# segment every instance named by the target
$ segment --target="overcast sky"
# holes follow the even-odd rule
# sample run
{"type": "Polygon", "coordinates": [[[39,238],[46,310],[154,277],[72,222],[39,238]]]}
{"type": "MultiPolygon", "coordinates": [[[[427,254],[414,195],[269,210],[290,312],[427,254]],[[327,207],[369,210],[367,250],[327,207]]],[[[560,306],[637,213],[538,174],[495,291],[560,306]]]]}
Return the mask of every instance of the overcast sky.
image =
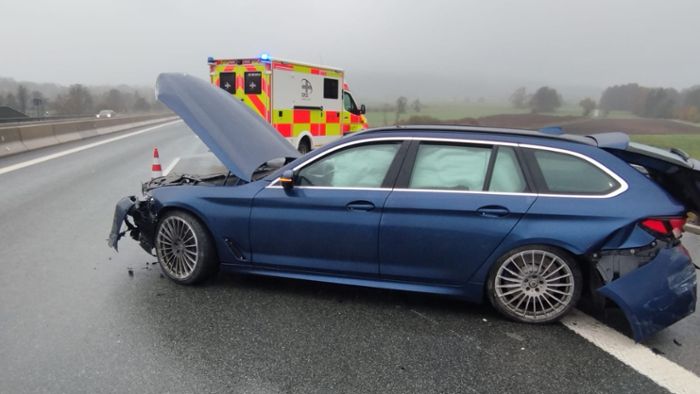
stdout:
{"type": "Polygon", "coordinates": [[[207,78],[206,56],[223,57],[254,56],[267,51],[273,56],[337,66],[346,69],[349,82],[372,96],[400,94],[417,95],[413,90],[436,88],[428,96],[453,97],[472,90],[477,94],[489,94],[489,86],[500,92],[524,85],[548,84],[559,88],[602,88],[611,84],[634,82],[651,86],[670,86],[681,88],[700,83],[700,53],[698,49],[700,0],[619,0],[407,1],[356,0],[334,1],[112,0],[4,0],[0,13],[0,76],[39,82],[152,85],[158,73],[165,71],[181,71],[207,78]]]}

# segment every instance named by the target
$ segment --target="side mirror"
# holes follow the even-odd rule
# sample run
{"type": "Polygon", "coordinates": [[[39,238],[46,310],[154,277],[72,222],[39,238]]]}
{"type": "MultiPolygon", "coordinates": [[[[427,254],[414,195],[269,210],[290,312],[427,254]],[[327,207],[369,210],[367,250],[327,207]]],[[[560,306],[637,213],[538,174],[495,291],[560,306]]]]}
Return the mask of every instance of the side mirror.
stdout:
{"type": "Polygon", "coordinates": [[[364,104],[361,104],[360,109],[360,114],[365,114],[366,112],[366,108],[364,104]]]}
{"type": "Polygon", "coordinates": [[[288,191],[292,189],[294,185],[294,174],[292,170],[287,170],[282,173],[282,174],[279,180],[284,189],[288,191]]]}

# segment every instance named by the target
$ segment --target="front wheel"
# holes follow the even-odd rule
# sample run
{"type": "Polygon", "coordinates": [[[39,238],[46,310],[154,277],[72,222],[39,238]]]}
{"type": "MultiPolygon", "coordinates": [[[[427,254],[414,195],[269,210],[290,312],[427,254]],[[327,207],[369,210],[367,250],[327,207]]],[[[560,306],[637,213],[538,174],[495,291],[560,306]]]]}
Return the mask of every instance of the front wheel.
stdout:
{"type": "Polygon", "coordinates": [[[164,273],[173,281],[180,284],[194,284],[205,280],[215,272],[218,264],[214,245],[208,232],[202,223],[195,217],[188,213],[180,211],[172,211],[165,214],[158,224],[156,231],[155,245],[159,263],[164,273]]]}
{"type": "Polygon", "coordinates": [[[516,249],[508,253],[497,261],[492,270],[487,285],[488,296],[492,305],[505,316],[517,321],[529,323],[548,323],[560,319],[576,305],[581,294],[582,280],[580,270],[576,262],[567,252],[551,247],[534,245],[516,249]]]}

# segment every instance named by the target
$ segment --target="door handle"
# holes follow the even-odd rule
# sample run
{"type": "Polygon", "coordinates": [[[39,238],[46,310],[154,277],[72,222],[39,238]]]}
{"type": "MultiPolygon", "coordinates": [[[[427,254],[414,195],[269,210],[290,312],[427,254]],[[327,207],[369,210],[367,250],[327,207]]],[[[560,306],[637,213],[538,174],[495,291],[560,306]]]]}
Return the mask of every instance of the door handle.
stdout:
{"type": "Polygon", "coordinates": [[[484,206],[476,209],[480,216],[487,217],[503,217],[509,214],[510,212],[508,209],[502,206],[492,205],[484,206]]]}
{"type": "Polygon", "coordinates": [[[346,207],[349,211],[370,211],[374,209],[375,205],[372,203],[368,201],[354,201],[347,204],[346,207]]]}

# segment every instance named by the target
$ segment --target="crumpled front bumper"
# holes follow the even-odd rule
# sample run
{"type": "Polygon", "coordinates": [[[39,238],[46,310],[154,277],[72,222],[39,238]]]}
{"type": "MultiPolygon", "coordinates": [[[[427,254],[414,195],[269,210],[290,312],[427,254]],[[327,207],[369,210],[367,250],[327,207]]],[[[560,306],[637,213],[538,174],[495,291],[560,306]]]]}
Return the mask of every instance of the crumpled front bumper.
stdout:
{"type": "Polygon", "coordinates": [[[113,248],[118,252],[118,242],[125,233],[129,230],[132,230],[132,226],[126,219],[129,212],[134,206],[136,203],[136,196],[129,196],[121,199],[116,205],[111,230],[107,241],[109,247],[113,248]],[[124,232],[120,231],[125,222],[128,223],[128,230],[124,232]]]}
{"type": "Polygon", "coordinates": [[[121,199],[116,205],[111,229],[107,242],[109,247],[113,248],[118,251],[118,242],[127,232],[135,240],[139,242],[140,246],[146,251],[151,253],[153,248],[153,235],[157,218],[156,219],[154,200],[149,197],[142,198],[140,199],[134,196],[129,196],[121,199]],[[126,230],[120,231],[125,224],[126,230]],[[133,222],[129,221],[128,216],[132,218],[133,222]]]}
{"type": "Polygon", "coordinates": [[[613,301],[624,313],[631,327],[635,341],[640,341],[682,319],[695,311],[696,299],[696,277],[695,268],[690,258],[680,246],[661,249],[657,256],[646,264],[598,289],[600,293],[613,301]]]}

